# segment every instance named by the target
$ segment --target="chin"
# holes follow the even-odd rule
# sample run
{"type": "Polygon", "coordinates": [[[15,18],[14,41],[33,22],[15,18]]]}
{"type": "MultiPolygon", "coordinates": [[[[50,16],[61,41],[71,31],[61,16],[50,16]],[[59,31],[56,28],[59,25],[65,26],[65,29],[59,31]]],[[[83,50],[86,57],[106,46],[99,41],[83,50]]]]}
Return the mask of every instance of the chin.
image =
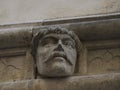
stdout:
{"type": "Polygon", "coordinates": [[[48,68],[46,72],[44,72],[44,76],[51,77],[61,77],[70,76],[72,74],[70,70],[68,70],[68,68],[66,64],[64,63],[56,63],[52,64],[53,65],[49,68],[48,68]]]}
{"type": "Polygon", "coordinates": [[[64,71],[61,69],[56,72],[54,69],[54,72],[48,73],[43,76],[50,77],[64,77],[73,75],[69,73],[65,71],[64,71]]]}

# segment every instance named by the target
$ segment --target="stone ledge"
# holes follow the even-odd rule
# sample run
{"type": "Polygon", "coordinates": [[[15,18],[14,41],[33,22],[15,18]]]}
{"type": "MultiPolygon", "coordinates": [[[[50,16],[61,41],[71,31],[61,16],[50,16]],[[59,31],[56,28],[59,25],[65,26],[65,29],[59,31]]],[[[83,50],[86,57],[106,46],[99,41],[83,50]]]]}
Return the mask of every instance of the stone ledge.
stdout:
{"type": "Polygon", "coordinates": [[[33,80],[28,80],[13,82],[1,83],[0,86],[0,90],[120,90],[120,73],[113,73],[109,74],[103,74],[99,75],[83,76],[77,76],[66,78],[51,78],[53,79],[49,78],[45,78],[33,80]]]}
{"type": "Polygon", "coordinates": [[[81,41],[102,40],[113,40],[120,39],[120,29],[119,31],[120,25],[120,13],[109,15],[102,15],[100,16],[98,15],[86,17],[70,18],[66,19],[50,20],[41,21],[41,22],[28,23],[14,24],[4,25],[0,25],[0,42],[3,42],[1,43],[0,44],[0,49],[7,48],[21,47],[25,47],[29,45],[30,45],[32,36],[34,31],[36,31],[33,29],[38,27],[38,28],[42,26],[53,25],[60,25],[72,30],[78,35],[81,40],[81,41]]]}
{"type": "Polygon", "coordinates": [[[22,47],[30,45],[31,40],[32,36],[32,30],[29,28],[9,28],[7,29],[0,29],[0,42],[3,42],[1,43],[0,44],[0,50],[1,48],[3,49],[6,48],[4,49],[9,48],[18,47],[22,47]]]}
{"type": "Polygon", "coordinates": [[[110,13],[112,14],[108,14],[96,15],[91,15],[78,17],[68,18],[52,19],[51,20],[47,19],[49,20],[44,20],[42,21],[42,25],[48,25],[59,24],[72,23],[84,22],[88,21],[86,22],[90,21],[94,21],[105,20],[113,19],[114,18],[115,19],[120,18],[120,13],[110,13]]]}

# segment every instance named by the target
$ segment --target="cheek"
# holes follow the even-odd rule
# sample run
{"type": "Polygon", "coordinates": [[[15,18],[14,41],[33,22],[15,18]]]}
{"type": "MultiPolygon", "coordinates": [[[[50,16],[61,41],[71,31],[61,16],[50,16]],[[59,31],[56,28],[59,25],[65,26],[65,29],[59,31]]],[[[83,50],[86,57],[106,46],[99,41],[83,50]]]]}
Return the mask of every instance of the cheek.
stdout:
{"type": "Polygon", "coordinates": [[[65,52],[66,50],[65,54],[66,52],[67,56],[72,63],[75,64],[77,58],[77,54],[75,49],[66,49],[65,52]]]}
{"type": "Polygon", "coordinates": [[[52,46],[51,48],[39,47],[37,50],[37,57],[42,58],[40,59],[45,59],[46,58],[50,55],[53,50],[52,46]]]}

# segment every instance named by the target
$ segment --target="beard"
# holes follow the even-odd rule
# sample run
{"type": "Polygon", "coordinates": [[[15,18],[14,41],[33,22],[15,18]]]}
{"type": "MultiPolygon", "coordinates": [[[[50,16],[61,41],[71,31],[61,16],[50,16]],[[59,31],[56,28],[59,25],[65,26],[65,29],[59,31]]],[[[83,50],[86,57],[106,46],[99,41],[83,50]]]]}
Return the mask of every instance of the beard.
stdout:
{"type": "Polygon", "coordinates": [[[65,76],[67,71],[67,68],[66,63],[61,62],[57,63],[59,62],[54,62],[54,64],[53,62],[51,66],[50,64],[50,69],[46,72],[50,74],[48,74],[50,77],[55,76],[60,77],[58,76],[62,77],[60,76],[65,76]]]}
{"type": "Polygon", "coordinates": [[[72,75],[70,74],[74,72],[73,71],[72,67],[74,67],[72,62],[68,59],[64,52],[56,52],[55,50],[55,52],[47,54],[48,55],[43,55],[39,56],[38,54],[37,60],[38,62],[37,63],[37,67],[40,67],[38,68],[39,74],[40,74],[44,76],[51,77],[56,77],[67,76],[72,75]]]}

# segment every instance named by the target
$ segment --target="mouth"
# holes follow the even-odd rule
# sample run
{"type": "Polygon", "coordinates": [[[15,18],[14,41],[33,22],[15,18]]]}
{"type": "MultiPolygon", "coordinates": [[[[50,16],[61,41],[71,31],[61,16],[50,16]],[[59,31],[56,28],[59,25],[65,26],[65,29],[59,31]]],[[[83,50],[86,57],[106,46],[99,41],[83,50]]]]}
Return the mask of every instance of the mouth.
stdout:
{"type": "Polygon", "coordinates": [[[63,53],[54,53],[53,56],[53,58],[62,58],[66,60],[67,58],[65,54],[63,53]]]}
{"type": "Polygon", "coordinates": [[[66,61],[66,59],[62,57],[58,56],[60,57],[57,56],[53,58],[53,60],[58,62],[62,62],[66,61]]]}
{"type": "Polygon", "coordinates": [[[52,54],[51,55],[46,61],[43,62],[48,63],[46,62],[53,60],[58,61],[62,62],[61,61],[63,62],[64,61],[66,61],[72,65],[73,64],[69,61],[71,60],[68,60],[68,59],[64,52],[56,52],[52,54]]]}

